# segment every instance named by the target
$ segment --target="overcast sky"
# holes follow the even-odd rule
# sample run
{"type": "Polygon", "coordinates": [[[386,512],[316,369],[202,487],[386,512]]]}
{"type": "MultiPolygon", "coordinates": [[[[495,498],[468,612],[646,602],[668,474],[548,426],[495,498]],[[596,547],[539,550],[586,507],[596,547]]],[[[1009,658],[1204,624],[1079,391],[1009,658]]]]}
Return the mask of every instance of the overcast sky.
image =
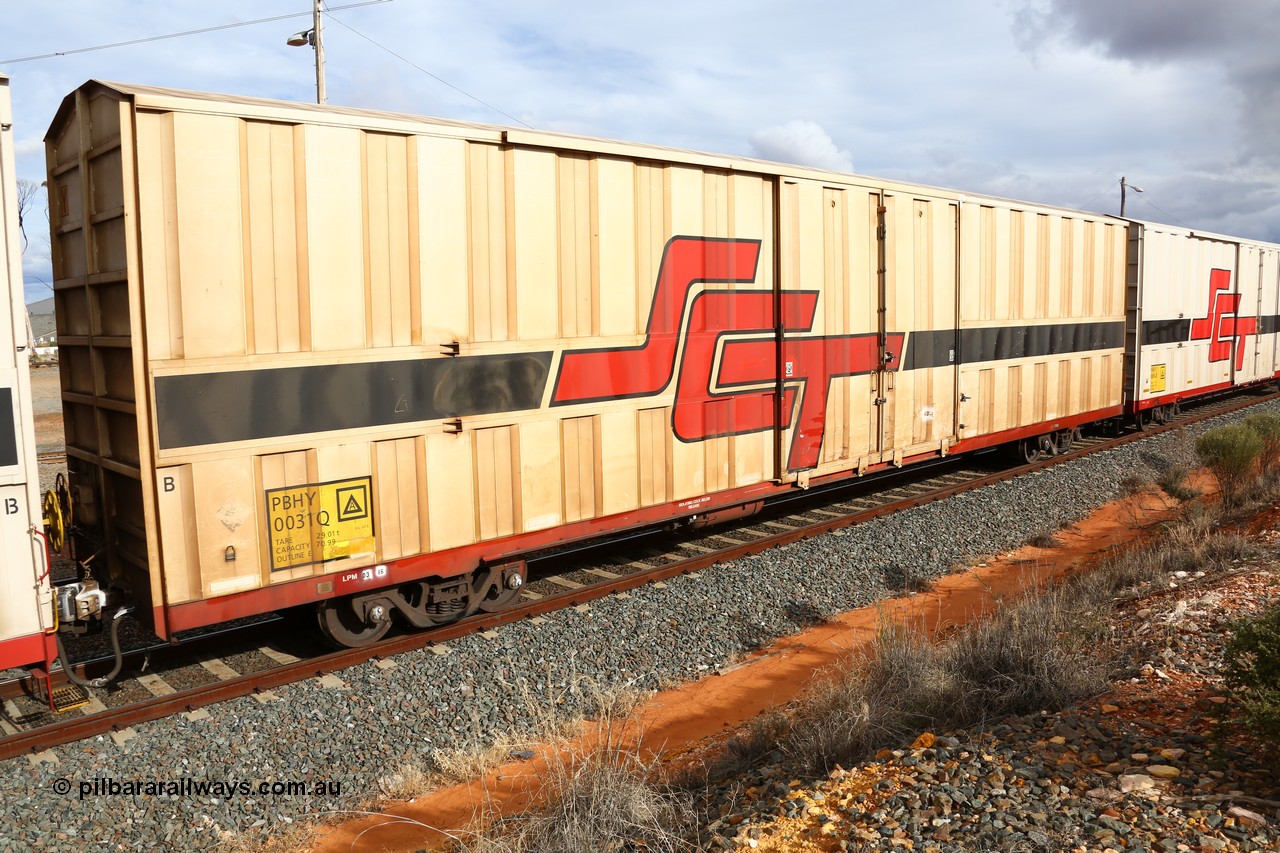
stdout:
{"type": "MultiPolygon", "coordinates": [[[[1120,175],[1146,191],[1130,197],[1130,215],[1280,243],[1280,5],[1269,0],[1090,0],[862,2],[858,0],[580,2],[576,0],[395,0],[339,11],[354,0],[333,0],[324,33],[330,103],[562,131],[791,162],[1104,212],[1118,213],[1120,175]]],[[[63,0],[9,9],[0,37],[0,72],[11,76],[21,178],[44,180],[42,137],[60,100],[86,79],[98,79],[304,101],[315,97],[312,49],[285,46],[287,35],[309,27],[309,0],[171,0],[63,0]],[[295,13],[296,18],[102,50],[71,53],[96,46],[295,13]],[[20,58],[59,52],[69,55],[19,62],[20,58]]],[[[47,223],[37,215],[25,264],[28,300],[49,296],[47,223]]]]}

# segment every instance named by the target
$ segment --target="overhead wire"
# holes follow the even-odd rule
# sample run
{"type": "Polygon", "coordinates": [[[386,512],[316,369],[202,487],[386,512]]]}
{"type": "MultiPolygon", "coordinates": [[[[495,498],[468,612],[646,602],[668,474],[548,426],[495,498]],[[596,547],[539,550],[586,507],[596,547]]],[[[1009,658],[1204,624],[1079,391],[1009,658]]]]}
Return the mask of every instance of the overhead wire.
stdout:
{"type": "MultiPolygon", "coordinates": [[[[87,47],[10,59],[0,60],[0,65],[14,64],[86,53],[220,31],[301,17],[311,17],[312,12],[298,12],[247,21],[226,24],[87,47]]],[[[324,11],[329,15],[329,19],[380,49],[436,81],[517,124],[530,128],[529,124],[420,66],[356,29],[332,14],[336,11],[342,11],[391,2],[393,0],[365,0],[358,2],[335,6],[325,5],[324,11]]]]}
{"type": "Polygon", "coordinates": [[[1186,228],[1191,227],[1167,211],[1147,199],[1144,195],[1137,197],[1141,202],[1155,209],[1171,220],[1173,224],[1186,228]]]}
{"type": "Polygon", "coordinates": [[[405,57],[350,26],[337,17],[331,14],[333,10],[344,7],[334,7],[334,9],[328,9],[330,21],[337,23],[354,34],[440,83],[452,89],[468,98],[524,127],[532,129],[531,125],[491,104],[490,104],[418,65],[405,57]]]}
{"type": "Polygon", "coordinates": [[[1080,210],[1084,210],[1088,208],[1088,206],[1108,192],[1117,185],[1119,184],[1119,179],[1118,179],[1109,185],[1087,202],[1083,204],[1074,206],[1075,209],[1080,210]]]}
{"type": "MultiPolygon", "coordinates": [[[[238,22],[173,33],[147,37],[107,44],[10,59],[0,60],[0,65],[6,65],[73,55],[201,34],[301,17],[311,17],[313,13],[309,11],[291,13],[248,21],[238,22]]],[[[391,2],[393,0],[365,0],[360,2],[333,7],[328,11],[345,10],[391,2]]]]}
{"type": "MultiPolygon", "coordinates": [[[[1144,192],[1141,194],[1134,192],[1134,199],[1143,203],[1163,214],[1173,224],[1183,227],[1190,228],[1187,224],[1170,213],[1149,200],[1144,192]]],[[[1076,205],[1074,209],[1083,210],[1088,209],[1088,206],[1111,190],[1120,183],[1119,178],[1087,202],[1081,205],[1076,205]]]]}

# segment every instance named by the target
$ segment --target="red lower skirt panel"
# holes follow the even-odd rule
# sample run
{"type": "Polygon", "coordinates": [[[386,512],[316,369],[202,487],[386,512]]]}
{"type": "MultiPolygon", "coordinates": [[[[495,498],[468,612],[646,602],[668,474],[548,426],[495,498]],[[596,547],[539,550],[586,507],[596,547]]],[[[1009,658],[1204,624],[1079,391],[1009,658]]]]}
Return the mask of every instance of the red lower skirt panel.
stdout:
{"type": "Polygon", "coordinates": [[[1140,400],[1132,407],[1132,411],[1142,411],[1159,406],[1176,403],[1227,390],[1234,386],[1230,381],[1207,386],[1186,390],[1140,400]]]}
{"type": "Polygon", "coordinates": [[[0,641],[0,669],[24,666],[35,663],[43,663],[57,656],[53,636],[42,633],[36,633],[6,640],[0,641]]]}
{"type": "Polygon", "coordinates": [[[1208,386],[1200,387],[1140,400],[1130,406],[1130,414],[1164,405],[1183,402],[1237,388],[1246,388],[1263,384],[1280,378],[1279,370],[1273,376],[1254,380],[1249,382],[1226,382],[1218,383],[1208,386]]]}
{"type": "Polygon", "coordinates": [[[1059,430],[1073,428],[1120,416],[1124,413],[1123,406],[1119,405],[1090,412],[1057,419],[1052,421],[984,435],[959,441],[950,452],[958,454],[992,447],[1013,441],[1034,437],[1059,430]]]}

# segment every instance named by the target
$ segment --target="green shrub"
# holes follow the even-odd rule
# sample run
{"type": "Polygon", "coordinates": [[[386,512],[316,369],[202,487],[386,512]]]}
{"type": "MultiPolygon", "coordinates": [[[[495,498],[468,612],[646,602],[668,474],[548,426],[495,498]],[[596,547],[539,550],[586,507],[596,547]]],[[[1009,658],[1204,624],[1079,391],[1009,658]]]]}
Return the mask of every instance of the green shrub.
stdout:
{"type": "Polygon", "coordinates": [[[1244,425],[1255,432],[1263,442],[1263,448],[1260,459],[1261,467],[1264,474],[1274,471],[1280,459],[1280,415],[1272,413],[1256,413],[1248,417],[1243,421],[1244,425]]]}
{"type": "Polygon", "coordinates": [[[1260,616],[1237,623],[1233,628],[1233,637],[1226,646],[1224,674],[1228,689],[1241,710],[1241,720],[1249,731],[1259,738],[1263,749],[1272,753],[1280,751],[1280,605],[1274,605],[1260,616]]]}
{"type": "Polygon", "coordinates": [[[1209,468],[1218,480],[1224,502],[1229,505],[1234,505],[1239,497],[1252,480],[1256,464],[1264,449],[1264,442],[1257,432],[1242,424],[1231,424],[1207,431],[1200,436],[1196,443],[1196,452],[1202,464],[1209,468]]]}

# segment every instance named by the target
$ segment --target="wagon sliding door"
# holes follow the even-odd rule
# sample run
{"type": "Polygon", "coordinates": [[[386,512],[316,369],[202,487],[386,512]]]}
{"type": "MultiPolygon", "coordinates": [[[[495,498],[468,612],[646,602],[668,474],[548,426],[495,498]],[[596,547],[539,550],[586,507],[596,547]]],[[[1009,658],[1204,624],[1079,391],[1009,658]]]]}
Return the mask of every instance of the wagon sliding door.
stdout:
{"type": "Polygon", "coordinates": [[[1269,247],[1261,250],[1256,373],[1260,379],[1274,377],[1280,373],[1280,297],[1280,250],[1269,247]]]}
{"type": "Polygon", "coordinates": [[[945,451],[956,442],[956,389],[958,365],[957,322],[958,271],[958,204],[952,201],[913,194],[885,193],[882,218],[884,255],[883,297],[886,344],[882,411],[885,448],[892,448],[895,463],[913,455],[945,451]]]}
{"type": "Polygon", "coordinates": [[[856,468],[881,454],[883,434],[879,408],[874,402],[880,395],[881,378],[877,370],[880,305],[875,272],[878,260],[876,229],[879,194],[864,189],[791,179],[781,181],[779,207],[779,294],[786,331],[781,358],[780,383],[786,391],[779,434],[779,478],[786,480],[856,468]],[[832,363],[836,348],[821,342],[842,338],[872,349],[872,364],[850,375],[832,375],[843,371],[832,363]]]}
{"type": "Polygon", "coordinates": [[[784,397],[779,459],[780,479],[840,472],[903,458],[913,450],[937,450],[954,435],[954,367],[902,374],[905,333],[910,329],[941,329],[955,338],[955,204],[886,193],[874,188],[788,179],[781,182],[779,209],[779,296],[785,327],[779,384],[798,393],[784,397]]]}
{"type": "Polygon", "coordinates": [[[1219,321],[1220,338],[1229,338],[1235,347],[1233,362],[1233,383],[1242,384],[1266,380],[1275,376],[1275,318],[1278,312],[1277,297],[1277,262],[1280,255],[1274,249],[1252,244],[1240,243],[1237,263],[1236,294],[1238,300],[1234,317],[1228,316],[1219,321]]]}

